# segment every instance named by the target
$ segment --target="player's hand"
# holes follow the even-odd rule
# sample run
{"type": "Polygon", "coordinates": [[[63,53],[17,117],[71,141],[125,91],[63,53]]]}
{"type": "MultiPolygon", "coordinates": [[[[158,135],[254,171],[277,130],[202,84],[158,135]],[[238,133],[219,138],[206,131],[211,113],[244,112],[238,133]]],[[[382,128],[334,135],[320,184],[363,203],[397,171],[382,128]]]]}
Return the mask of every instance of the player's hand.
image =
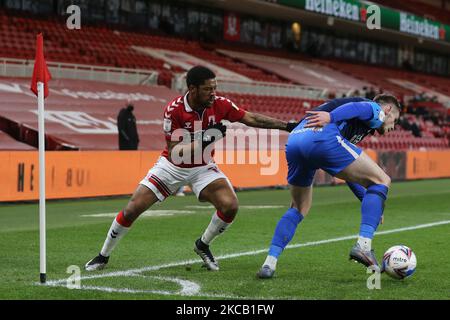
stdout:
{"type": "Polygon", "coordinates": [[[293,121],[289,121],[286,126],[286,131],[290,132],[296,128],[299,124],[301,122],[293,121]]]}
{"type": "Polygon", "coordinates": [[[210,144],[220,139],[225,137],[226,133],[227,127],[220,122],[215,124],[211,122],[208,126],[203,133],[202,141],[203,147],[205,147],[210,144]]]}
{"type": "Polygon", "coordinates": [[[380,222],[380,224],[384,224],[384,213],[381,217],[380,222]]]}
{"type": "Polygon", "coordinates": [[[225,125],[220,122],[215,124],[211,124],[213,123],[211,122],[206,129],[205,132],[209,130],[210,129],[215,129],[220,131],[223,137],[225,137],[227,128],[225,125]]]}
{"type": "Polygon", "coordinates": [[[307,114],[307,118],[306,116],[307,123],[304,128],[318,127],[322,127],[330,123],[331,119],[330,115],[328,112],[322,111],[308,111],[307,114]]]}

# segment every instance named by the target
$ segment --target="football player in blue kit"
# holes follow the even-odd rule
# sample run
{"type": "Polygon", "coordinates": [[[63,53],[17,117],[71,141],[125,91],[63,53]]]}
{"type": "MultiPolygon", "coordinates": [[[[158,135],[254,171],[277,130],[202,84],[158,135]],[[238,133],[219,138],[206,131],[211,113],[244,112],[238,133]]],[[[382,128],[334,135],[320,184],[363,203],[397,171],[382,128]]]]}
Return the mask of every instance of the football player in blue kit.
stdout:
{"type": "Polygon", "coordinates": [[[381,134],[393,131],[401,113],[401,107],[395,96],[388,94],[380,94],[372,100],[357,97],[336,99],[327,102],[307,113],[307,115],[290,134],[286,146],[286,157],[288,165],[288,180],[291,196],[291,206],[281,218],[276,226],[267,257],[257,275],[261,279],[272,278],[275,272],[278,258],[293,236],[299,224],[309,212],[312,202],[312,188],[314,175],[317,169],[321,169],[338,178],[345,180],[355,195],[361,202],[361,221],[358,240],[350,252],[350,258],[369,267],[379,268],[377,260],[371,247],[371,241],[383,215],[384,207],[391,181],[390,177],[363,151],[355,145],[368,135],[377,131],[381,134]]]}

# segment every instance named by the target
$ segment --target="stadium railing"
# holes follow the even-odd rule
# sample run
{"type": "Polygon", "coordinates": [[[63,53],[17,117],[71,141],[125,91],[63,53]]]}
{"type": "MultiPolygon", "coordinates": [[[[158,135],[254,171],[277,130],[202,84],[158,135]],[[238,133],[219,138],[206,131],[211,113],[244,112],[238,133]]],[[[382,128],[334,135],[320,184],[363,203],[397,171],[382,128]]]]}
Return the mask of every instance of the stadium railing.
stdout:
{"type": "MultiPolygon", "coordinates": [[[[121,68],[101,66],[96,66],[80,64],[53,62],[47,62],[48,66],[53,78],[58,79],[66,79],[89,80],[104,82],[109,82],[123,84],[131,84],[156,85],[159,73],[157,71],[149,70],[121,68]]],[[[33,65],[30,60],[9,58],[0,58],[0,76],[15,77],[29,77],[32,73],[33,69],[33,65]]]]}

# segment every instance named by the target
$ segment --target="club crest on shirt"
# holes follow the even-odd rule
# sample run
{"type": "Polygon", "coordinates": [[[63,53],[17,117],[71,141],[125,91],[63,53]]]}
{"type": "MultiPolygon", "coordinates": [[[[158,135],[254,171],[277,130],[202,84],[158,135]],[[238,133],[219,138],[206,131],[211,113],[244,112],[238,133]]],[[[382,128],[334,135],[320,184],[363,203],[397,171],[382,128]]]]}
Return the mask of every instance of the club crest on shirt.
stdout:
{"type": "Polygon", "coordinates": [[[164,118],[163,123],[163,130],[167,132],[170,132],[171,130],[172,121],[170,119],[164,118]]]}

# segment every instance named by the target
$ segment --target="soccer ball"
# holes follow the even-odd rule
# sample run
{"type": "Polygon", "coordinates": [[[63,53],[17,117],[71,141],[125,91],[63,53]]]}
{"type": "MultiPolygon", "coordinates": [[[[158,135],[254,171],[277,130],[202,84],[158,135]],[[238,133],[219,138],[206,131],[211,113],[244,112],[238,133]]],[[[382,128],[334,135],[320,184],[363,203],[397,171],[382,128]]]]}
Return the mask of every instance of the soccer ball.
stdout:
{"type": "Polygon", "coordinates": [[[413,251],[408,247],[404,245],[397,245],[390,248],[385,252],[383,257],[382,268],[387,274],[393,278],[398,279],[403,279],[412,275],[416,268],[417,262],[416,257],[413,251]]]}

